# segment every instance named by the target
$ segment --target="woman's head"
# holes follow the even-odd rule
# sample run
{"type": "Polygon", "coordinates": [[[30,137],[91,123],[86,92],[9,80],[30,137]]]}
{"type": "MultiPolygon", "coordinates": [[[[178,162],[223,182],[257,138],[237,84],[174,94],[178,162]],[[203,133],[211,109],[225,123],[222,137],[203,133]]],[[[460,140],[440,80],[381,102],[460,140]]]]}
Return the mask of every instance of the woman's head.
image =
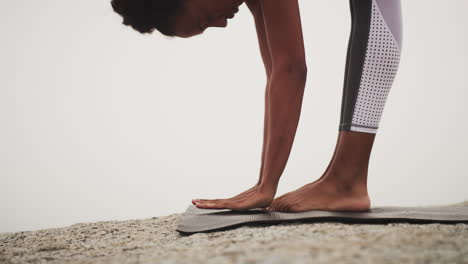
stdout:
{"type": "Polygon", "coordinates": [[[141,33],[150,33],[156,30],[167,36],[189,37],[201,34],[207,27],[225,27],[227,24],[227,19],[233,18],[243,0],[110,0],[114,11],[123,16],[123,24],[130,26],[141,33]]]}

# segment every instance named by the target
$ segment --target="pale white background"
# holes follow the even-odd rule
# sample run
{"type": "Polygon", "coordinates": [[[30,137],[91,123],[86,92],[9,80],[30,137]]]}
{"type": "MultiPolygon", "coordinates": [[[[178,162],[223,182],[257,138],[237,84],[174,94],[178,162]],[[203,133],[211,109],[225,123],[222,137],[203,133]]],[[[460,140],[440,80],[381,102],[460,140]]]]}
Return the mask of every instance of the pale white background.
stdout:
{"type": "MultiPolygon", "coordinates": [[[[170,39],[158,34],[142,35],[120,24],[122,19],[112,12],[108,1],[78,0],[3,0],[0,12],[0,232],[22,231],[64,226],[80,222],[145,218],[182,212],[193,198],[222,198],[234,195],[253,185],[257,180],[260,162],[263,118],[263,99],[265,76],[260,57],[252,18],[245,5],[226,29],[208,29],[206,34],[190,39],[170,39]]],[[[467,81],[468,41],[466,32],[468,1],[417,1],[403,0],[404,40],[401,67],[389,97],[371,159],[369,182],[372,205],[416,206],[455,203],[468,199],[467,81]]],[[[345,58],[350,25],[348,1],[301,0],[300,3],[309,73],[300,124],[290,160],[281,181],[278,194],[292,190],[319,177],[330,160],[336,140],[340,109],[345,58]]]]}

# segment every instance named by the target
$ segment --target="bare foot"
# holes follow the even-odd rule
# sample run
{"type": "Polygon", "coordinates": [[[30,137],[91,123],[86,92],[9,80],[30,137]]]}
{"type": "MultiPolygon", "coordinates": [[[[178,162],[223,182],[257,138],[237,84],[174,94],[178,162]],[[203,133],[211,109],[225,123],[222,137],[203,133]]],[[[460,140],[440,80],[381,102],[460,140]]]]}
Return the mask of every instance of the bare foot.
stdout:
{"type": "Polygon", "coordinates": [[[240,194],[228,199],[196,199],[192,200],[192,203],[199,208],[210,209],[221,209],[242,210],[246,210],[254,208],[265,208],[270,205],[274,198],[275,192],[270,191],[260,187],[259,185],[255,185],[255,186],[245,191],[240,194]]]}
{"type": "Polygon", "coordinates": [[[339,211],[368,211],[370,207],[370,200],[365,185],[354,184],[348,185],[336,180],[332,180],[324,178],[312,183],[306,185],[292,192],[287,193],[275,199],[267,209],[270,211],[293,212],[300,212],[312,210],[339,211]]]}

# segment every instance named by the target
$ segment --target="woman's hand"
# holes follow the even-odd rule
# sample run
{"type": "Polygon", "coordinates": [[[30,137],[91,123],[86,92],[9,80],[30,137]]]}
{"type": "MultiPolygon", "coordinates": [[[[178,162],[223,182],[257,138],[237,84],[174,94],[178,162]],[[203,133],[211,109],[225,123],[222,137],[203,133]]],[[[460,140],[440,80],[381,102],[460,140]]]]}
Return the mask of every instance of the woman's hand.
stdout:
{"type": "Polygon", "coordinates": [[[256,208],[264,208],[270,205],[274,198],[276,191],[267,190],[266,188],[263,188],[256,184],[255,186],[245,191],[238,195],[228,199],[212,199],[208,200],[204,199],[195,199],[191,201],[195,206],[199,208],[210,209],[221,209],[242,210],[246,210],[256,208]]]}
{"type": "Polygon", "coordinates": [[[204,200],[192,200],[193,204],[199,208],[243,210],[255,208],[264,208],[270,205],[274,197],[278,183],[288,160],[294,140],[300,116],[307,75],[307,70],[298,0],[259,0],[259,2],[250,2],[249,7],[254,15],[263,59],[267,70],[268,82],[266,94],[264,141],[262,156],[262,163],[259,184],[236,196],[228,199],[204,200]]]}

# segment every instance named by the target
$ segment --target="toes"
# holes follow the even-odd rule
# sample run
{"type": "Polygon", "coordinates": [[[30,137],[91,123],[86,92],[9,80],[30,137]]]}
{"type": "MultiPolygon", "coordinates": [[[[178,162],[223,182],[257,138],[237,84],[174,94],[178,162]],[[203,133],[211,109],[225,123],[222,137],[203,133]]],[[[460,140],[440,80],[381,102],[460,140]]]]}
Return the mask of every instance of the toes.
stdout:
{"type": "Polygon", "coordinates": [[[297,212],[301,211],[301,209],[300,205],[296,204],[291,204],[293,205],[288,206],[287,211],[290,212],[297,212]]]}
{"type": "Polygon", "coordinates": [[[288,205],[288,206],[284,208],[283,212],[298,212],[298,211],[295,206],[296,205],[288,205]]]}
{"type": "Polygon", "coordinates": [[[282,197],[278,197],[280,198],[275,199],[269,207],[267,207],[268,212],[269,211],[282,212],[286,212],[290,210],[290,205],[283,199],[279,199],[282,197]]]}
{"type": "Polygon", "coordinates": [[[289,208],[289,205],[285,204],[281,204],[283,205],[280,205],[278,211],[283,212],[287,212],[289,208]]]}
{"type": "Polygon", "coordinates": [[[276,211],[278,211],[279,207],[277,202],[272,202],[266,209],[266,210],[271,212],[276,211]]]}

